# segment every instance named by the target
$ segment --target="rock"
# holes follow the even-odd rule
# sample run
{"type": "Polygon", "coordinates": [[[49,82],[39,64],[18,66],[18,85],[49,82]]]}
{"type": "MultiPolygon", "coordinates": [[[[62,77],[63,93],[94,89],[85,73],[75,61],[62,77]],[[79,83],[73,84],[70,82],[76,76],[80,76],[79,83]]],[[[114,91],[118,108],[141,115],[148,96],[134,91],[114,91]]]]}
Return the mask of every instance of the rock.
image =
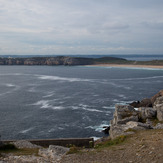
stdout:
{"type": "Polygon", "coordinates": [[[155,102],[157,98],[163,96],[163,90],[160,91],[155,95],[149,99],[150,98],[146,98],[141,101],[135,101],[130,104],[132,106],[136,108],[143,107],[153,107],[155,102]]]}
{"type": "Polygon", "coordinates": [[[127,126],[128,125],[122,124],[118,124],[120,125],[115,125],[111,126],[109,131],[109,135],[111,139],[114,139],[119,136],[124,135],[127,133],[123,133],[128,129],[127,126]]]}
{"type": "Polygon", "coordinates": [[[159,121],[163,121],[163,96],[161,96],[157,98],[154,104],[154,107],[157,111],[157,118],[159,121]]]}
{"type": "Polygon", "coordinates": [[[156,109],[148,107],[140,107],[139,109],[138,107],[139,115],[139,120],[144,122],[148,119],[152,119],[152,118],[156,117],[156,109]]]}
{"type": "Polygon", "coordinates": [[[29,155],[24,156],[26,155],[18,156],[11,155],[6,158],[6,163],[49,163],[49,161],[44,159],[44,158],[36,156],[30,156],[32,155],[27,156],[29,155]]]}
{"type": "Polygon", "coordinates": [[[106,134],[109,134],[110,126],[106,126],[102,127],[105,129],[101,130],[106,134]]]}
{"type": "Polygon", "coordinates": [[[152,104],[151,99],[146,98],[146,99],[141,100],[143,101],[136,101],[138,102],[135,101],[129,104],[132,106],[136,108],[143,107],[152,107],[152,104]]]}
{"type": "Polygon", "coordinates": [[[159,123],[153,128],[156,129],[163,129],[163,124],[159,123]]]}
{"type": "Polygon", "coordinates": [[[113,120],[111,122],[112,125],[122,124],[126,124],[125,123],[132,120],[133,121],[138,121],[138,114],[136,110],[134,109],[135,108],[129,105],[116,105],[115,107],[115,111],[113,120]]]}
{"type": "Polygon", "coordinates": [[[157,98],[163,96],[163,90],[160,91],[155,95],[151,98],[152,105],[154,106],[154,104],[157,98]]]}
{"type": "Polygon", "coordinates": [[[113,116],[113,120],[110,121],[110,125],[111,124],[109,132],[110,136],[112,139],[118,137],[116,136],[124,135],[132,133],[130,129],[136,130],[155,129],[161,129],[163,128],[163,124],[158,123],[156,127],[155,125],[154,127],[153,122],[154,119],[158,119],[159,121],[163,121],[163,90],[161,91],[150,99],[145,99],[140,102],[134,102],[132,103],[133,106],[130,105],[116,105],[115,108],[115,112],[113,116]],[[142,106],[137,109],[134,109],[133,105],[134,106],[137,106],[135,107],[142,106]]]}
{"type": "Polygon", "coordinates": [[[20,149],[25,148],[41,148],[43,147],[30,143],[29,141],[23,140],[18,140],[20,141],[16,141],[11,144],[13,144],[18,148],[20,149]]]}
{"type": "Polygon", "coordinates": [[[51,145],[50,145],[48,149],[39,149],[39,155],[45,158],[46,159],[53,161],[51,162],[55,161],[59,161],[62,157],[64,155],[69,151],[69,148],[59,146],[51,145]]]}
{"type": "Polygon", "coordinates": [[[141,130],[144,129],[142,130],[147,129],[151,129],[151,126],[150,125],[145,123],[137,122],[129,121],[131,122],[127,122],[126,124],[128,128],[131,128],[135,130],[141,130]]]}

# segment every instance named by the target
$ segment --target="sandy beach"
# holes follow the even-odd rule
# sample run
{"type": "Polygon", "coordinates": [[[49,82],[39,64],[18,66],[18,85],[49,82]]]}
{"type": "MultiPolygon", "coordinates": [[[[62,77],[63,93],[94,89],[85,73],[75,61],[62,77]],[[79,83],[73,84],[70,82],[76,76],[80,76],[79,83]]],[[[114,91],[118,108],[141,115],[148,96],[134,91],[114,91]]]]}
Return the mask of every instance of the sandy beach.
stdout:
{"type": "Polygon", "coordinates": [[[163,69],[163,65],[136,65],[122,64],[98,64],[96,65],[88,65],[91,66],[97,66],[101,67],[99,66],[104,67],[125,67],[128,68],[126,67],[133,68],[152,68],[159,69],[163,69]]]}

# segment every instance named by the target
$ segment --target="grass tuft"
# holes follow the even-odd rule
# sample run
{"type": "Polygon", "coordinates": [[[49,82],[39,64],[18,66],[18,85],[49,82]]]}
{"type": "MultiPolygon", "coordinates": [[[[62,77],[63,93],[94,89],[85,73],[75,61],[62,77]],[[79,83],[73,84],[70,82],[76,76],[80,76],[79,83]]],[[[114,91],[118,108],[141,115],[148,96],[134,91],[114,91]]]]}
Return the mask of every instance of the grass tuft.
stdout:
{"type": "Polygon", "coordinates": [[[100,143],[95,146],[95,149],[107,148],[108,147],[119,144],[123,142],[124,142],[124,141],[126,138],[126,136],[122,135],[112,140],[110,140],[100,143]]]}
{"type": "Polygon", "coordinates": [[[68,150],[67,154],[72,154],[77,153],[82,149],[80,148],[75,146],[71,146],[73,147],[70,147],[69,152],[68,150]]]}

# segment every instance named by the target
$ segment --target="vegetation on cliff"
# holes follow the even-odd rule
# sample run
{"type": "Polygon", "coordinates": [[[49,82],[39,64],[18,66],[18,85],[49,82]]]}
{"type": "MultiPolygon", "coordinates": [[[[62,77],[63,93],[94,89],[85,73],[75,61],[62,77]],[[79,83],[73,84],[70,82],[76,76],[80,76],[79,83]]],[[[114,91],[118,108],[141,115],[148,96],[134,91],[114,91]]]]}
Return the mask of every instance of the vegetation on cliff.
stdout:
{"type": "Polygon", "coordinates": [[[0,58],[0,65],[88,65],[105,64],[122,64],[139,65],[163,65],[163,60],[144,61],[130,61],[122,58],[112,57],[91,58],[77,57],[59,56],[57,57],[41,57],[23,58],[10,58],[12,57],[6,58],[0,58]]]}

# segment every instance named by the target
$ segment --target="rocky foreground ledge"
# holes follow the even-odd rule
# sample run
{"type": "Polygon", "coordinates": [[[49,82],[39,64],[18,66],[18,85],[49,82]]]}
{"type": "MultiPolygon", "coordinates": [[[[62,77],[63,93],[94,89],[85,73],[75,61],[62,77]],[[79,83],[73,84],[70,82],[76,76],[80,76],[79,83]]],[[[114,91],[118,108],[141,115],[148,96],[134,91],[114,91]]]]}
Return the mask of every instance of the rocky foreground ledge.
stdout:
{"type": "Polygon", "coordinates": [[[156,129],[163,129],[163,90],[162,90],[150,99],[145,99],[140,102],[134,102],[130,105],[116,105],[115,107],[115,111],[114,116],[112,121],[111,119],[110,126],[109,134],[111,138],[112,139],[113,139],[121,135],[124,135],[133,134],[135,130],[139,130],[156,129]]]}

